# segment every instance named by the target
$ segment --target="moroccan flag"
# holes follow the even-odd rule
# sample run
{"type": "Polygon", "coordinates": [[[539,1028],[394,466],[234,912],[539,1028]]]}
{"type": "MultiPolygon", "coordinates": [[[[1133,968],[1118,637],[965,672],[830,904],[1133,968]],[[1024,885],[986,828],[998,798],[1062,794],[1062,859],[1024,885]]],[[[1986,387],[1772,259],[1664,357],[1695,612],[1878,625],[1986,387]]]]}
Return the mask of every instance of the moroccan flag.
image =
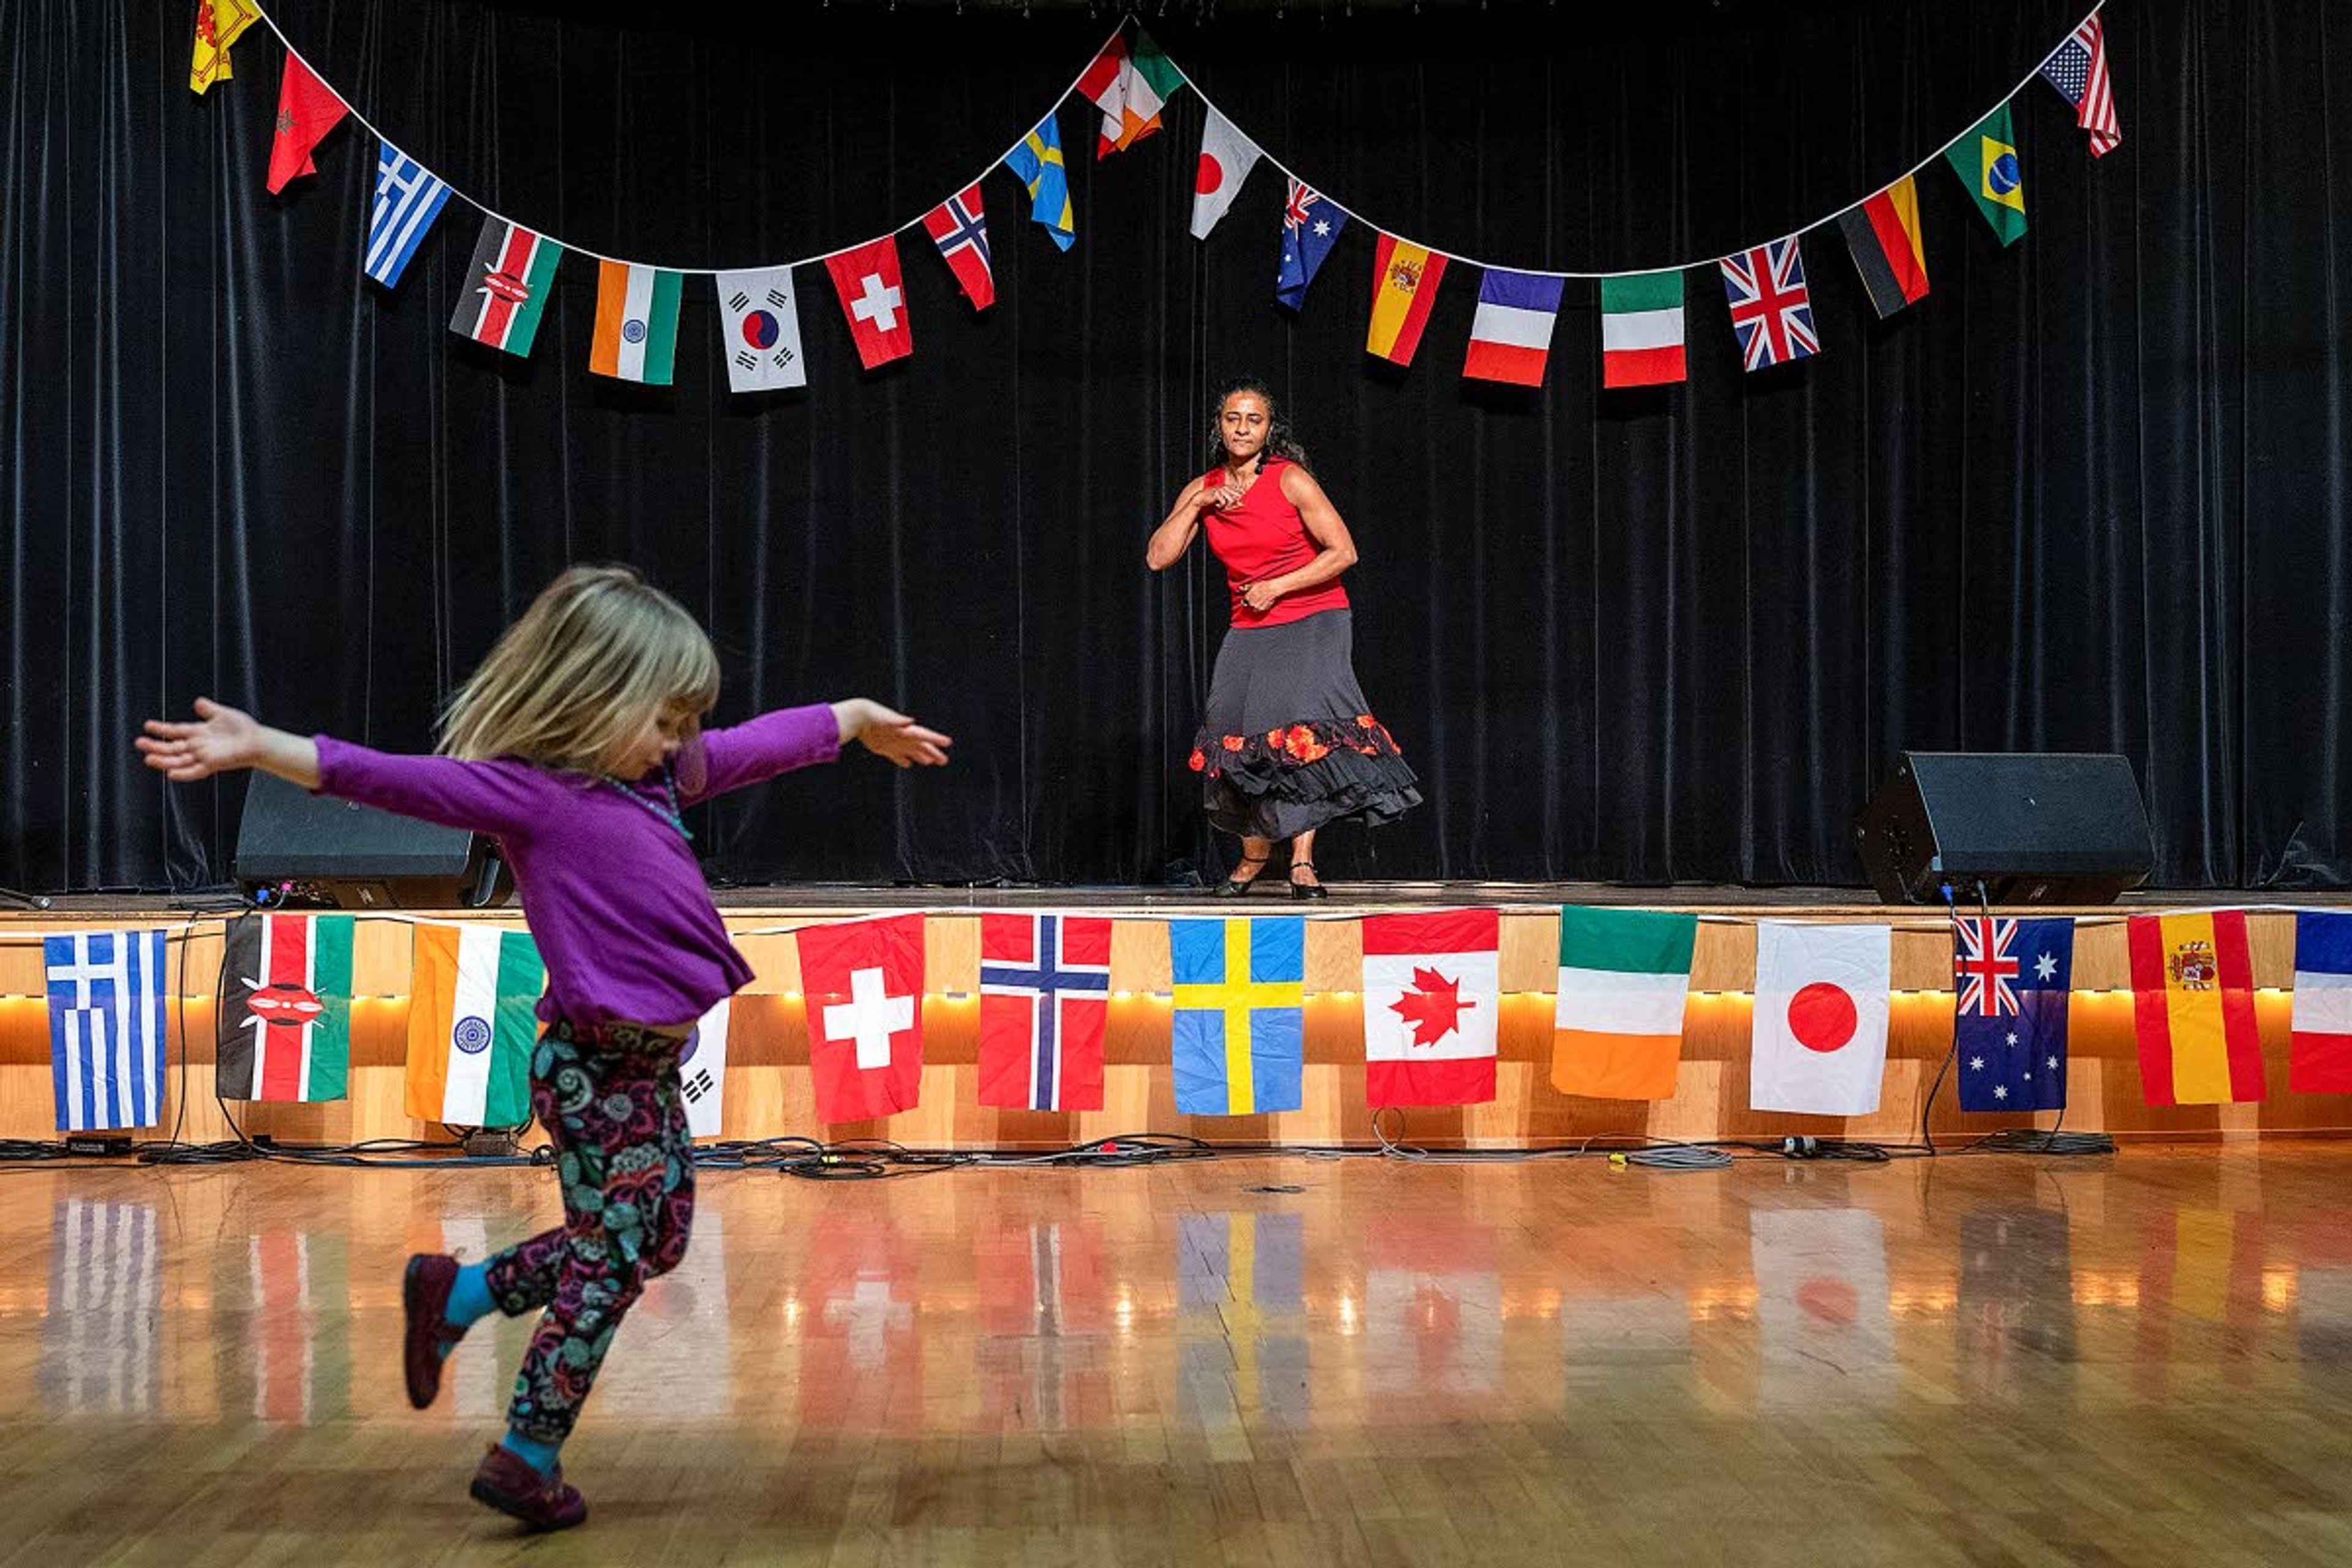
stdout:
{"type": "Polygon", "coordinates": [[[546,983],[544,966],[529,933],[471,924],[461,927],[419,924],[415,929],[405,1085],[406,1113],[416,1119],[462,1126],[516,1126],[531,1119],[527,1074],[539,1026],[534,1009],[546,983]]]}
{"type": "Polygon", "coordinates": [[[259,16],[258,7],[249,0],[197,0],[194,26],[190,83],[193,91],[201,95],[215,81],[233,78],[229,47],[259,16]]]}
{"type": "Polygon", "coordinates": [[[975,311],[986,310],[995,301],[992,271],[981,186],[975,184],[926,214],[923,224],[975,311]]]}
{"type": "Polygon", "coordinates": [[[1551,1082],[1561,1092],[1592,1098],[1664,1100],[1674,1096],[1697,917],[1665,911],[1595,909],[1569,906],[1562,909],[1551,1082]]]}
{"type": "Polygon", "coordinates": [[[1564,283],[1560,278],[1489,268],[1483,275],[1464,374],[1467,377],[1533,386],[1541,384],[1564,283]]]}
{"type": "Polygon", "coordinates": [[[721,1131],[724,1083],[733,997],[721,998],[703,1015],[681,1048],[679,1066],[681,1095],[687,1105],[690,1138],[717,1137],[721,1131]]]}
{"type": "Polygon", "coordinates": [[[1880,1102],[1890,1012],[1891,930],[1884,925],[1806,924],[1769,921],[1758,922],[1757,977],[1754,989],[1750,1104],[1755,1110],[1848,1117],[1872,1114],[1880,1102]]]}
{"type": "Polygon", "coordinates": [[[1187,1115],[1240,1115],[1298,1110],[1303,1104],[1304,921],[1294,916],[1224,919],[1181,919],[1169,921],[1174,992],[1172,1052],[1177,1110],[1187,1115]]]}
{"type": "Polygon", "coordinates": [[[2021,165],[2009,103],[2005,103],[1947,149],[1946,157],[2005,247],[2025,234],[2027,226],[2021,165]]]}
{"type": "Polygon", "coordinates": [[[1362,921],[1364,1021],[1368,1103],[1374,1107],[1485,1103],[1496,1100],[1499,995],[1499,915],[1493,910],[1367,916],[1362,921]]]}
{"type": "Polygon", "coordinates": [[[2250,954],[2243,910],[2219,910],[2175,915],[2134,915],[2126,921],[2137,1039],[2146,1103],[2155,1106],[2260,1100],[2265,1093],[2264,1070],[2257,1032],[2250,954]]]}
{"type": "Polygon", "coordinates": [[[1046,1110],[1100,1110],[1104,1102],[1104,1048],[1109,984],[1111,921],[1107,918],[1024,913],[982,915],[978,1101],[985,1106],[1046,1110]]]}
{"type": "Polygon", "coordinates": [[[911,320],[907,308],[895,234],[826,258],[825,264],[866,370],[912,354],[911,320]]]}
{"type": "Polygon", "coordinates": [[[730,392],[740,394],[805,386],[806,376],[790,267],[719,272],[717,277],[717,302],[721,320],[720,344],[727,360],[730,392]]]}
{"type": "Polygon", "coordinates": [[[313,154],[318,145],[348,111],[343,100],[315,76],[299,57],[289,53],[285,60],[267,188],[271,194],[280,193],[292,177],[316,174],[313,154]]]}
{"type": "Polygon", "coordinates": [[[1683,274],[1678,270],[1605,277],[1601,283],[1604,387],[1616,388],[1686,381],[1683,274]]]}
{"type": "Polygon", "coordinates": [[[2298,913],[2291,1020],[2290,1090],[2300,1093],[2352,1093],[2352,914],[2306,910],[2298,913]]]}
{"type": "Polygon", "coordinates": [[[803,928],[795,934],[801,966],[817,1116],[827,1123],[872,1120],[911,1109],[918,1103],[922,1064],[921,1003],[926,964],[924,916],[913,913],[803,928]]]}
{"type": "Polygon", "coordinates": [[[1204,239],[1228,209],[1262,154],[1260,149],[1213,107],[1207,110],[1196,168],[1196,189],[1191,231],[1195,239],[1204,239]]]}
{"type": "Polygon", "coordinates": [[[1883,320],[1924,297],[1929,290],[1917,212],[1916,184],[1909,174],[1838,219],[1851,253],[1878,316],[1883,320]]]}
{"type": "Polygon", "coordinates": [[[1957,921],[1955,948],[1955,1036],[1961,1108],[1972,1111],[2063,1110],[2066,1102],[2067,1037],[2074,921],[2067,918],[2023,920],[1974,916],[1957,921]]]}
{"type": "Polygon", "coordinates": [[[1367,352],[1400,364],[1410,364],[1433,304],[1447,258],[1383,233],[1377,241],[1373,302],[1367,341],[1367,352]]]}
{"type": "Polygon", "coordinates": [[[600,259],[598,293],[590,367],[593,374],[645,384],[665,385],[671,384],[682,279],[677,272],[608,259],[600,259]]]}
{"type": "Polygon", "coordinates": [[[1131,49],[1123,34],[1113,37],[1078,79],[1078,90],[1102,111],[1097,158],[1115,150],[1123,151],[1160,127],[1160,110],[1184,79],[1146,33],[1139,26],[1131,49]]]}
{"type": "Polygon", "coordinates": [[[347,1098],[351,1037],[354,920],[348,916],[310,917],[255,913],[232,921],[226,935],[222,971],[224,1004],[217,1024],[217,1091],[223,1099],[259,1101],[325,1101],[347,1098]]]}
{"type": "Polygon", "coordinates": [[[460,296],[450,323],[452,331],[519,356],[528,356],[555,275],[562,247],[550,239],[493,216],[486,220],[466,275],[469,282],[460,296]]]}
{"type": "Polygon", "coordinates": [[[1023,181],[1032,198],[1031,217],[1046,228],[1057,248],[1066,252],[1075,242],[1075,221],[1055,115],[1050,113],[1006,156],[1005,164],[1023,181]]]}

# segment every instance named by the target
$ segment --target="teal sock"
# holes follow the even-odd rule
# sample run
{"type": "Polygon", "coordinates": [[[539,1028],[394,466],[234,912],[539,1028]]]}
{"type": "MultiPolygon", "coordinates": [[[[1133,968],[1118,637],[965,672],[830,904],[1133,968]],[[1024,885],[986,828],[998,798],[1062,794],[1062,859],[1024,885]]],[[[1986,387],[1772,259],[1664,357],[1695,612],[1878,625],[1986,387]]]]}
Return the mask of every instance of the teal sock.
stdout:
{"type": "Polygon", "coordinates": [[[445,1321],[452,1327],[467,1329],[492,1310],[495,1304],[486,1280],[486,1264],[477,1263],[459,1267],[446,1309],[445,1321]]]}
{"type": "Polygon", "coordinates": [[[561,1445],[541,1442],[527,1437],[510,1429],[500,1440],[499,1446],[523,1459],[542,1476],[551,1475],[556,1468],[561,1445]]]}

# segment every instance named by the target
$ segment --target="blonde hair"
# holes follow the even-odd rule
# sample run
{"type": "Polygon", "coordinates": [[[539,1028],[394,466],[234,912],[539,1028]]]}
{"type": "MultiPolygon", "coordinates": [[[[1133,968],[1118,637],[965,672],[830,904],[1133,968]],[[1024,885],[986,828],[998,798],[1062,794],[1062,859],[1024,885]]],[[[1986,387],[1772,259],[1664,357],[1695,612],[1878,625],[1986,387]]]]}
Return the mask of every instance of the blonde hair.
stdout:
{"type": "Polygon", "coordinates": [[[719,688],[719,664],[707,634],[684,607],[626,565],[570,567],[539,595],[449,700],[442,715],[440,753],[468,760],[516,756],[548,768],[602,773],[617,750],[654,714],[666,708],[699,716],[715,705],[719,688]]]}

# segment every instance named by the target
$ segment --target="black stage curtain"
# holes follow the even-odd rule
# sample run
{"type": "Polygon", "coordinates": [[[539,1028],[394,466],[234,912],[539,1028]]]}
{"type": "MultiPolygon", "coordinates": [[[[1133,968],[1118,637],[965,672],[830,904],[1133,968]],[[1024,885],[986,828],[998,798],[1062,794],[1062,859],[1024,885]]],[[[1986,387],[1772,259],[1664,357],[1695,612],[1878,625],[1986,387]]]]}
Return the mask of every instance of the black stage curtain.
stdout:
{"type": "MultiPolygon", "coordinates": [[[[262,190],[282,56],[265,30],[239,45],[234,81],[191,95],[187,0],[26,0],[0,9],[0,500],[7,554],[1,881],[40,889],[202,886],[226,879],[242,785],[167,788],[136,763],[134,723],[209,691],[283,725],[422,749],[440,698],[564,562],[633,561],[704,615],[726,661],[720,721],[801,700],[870,691],[955,733],[953,770],[909,775],[856,758],[702,812],[696,842],[717,879],[1152,882],[1223,867],[1183,762],[1226,611],[1211,562],[1149,575],[1142,542],[1206,452],[1208,393],[1242,371],[1272,379],[1363,552],[1351,576],[1362,682],[1424,779],[1428,805],[1391,830],[1334,832],[1320,858],[1332,876],[1858,883],[1848,825],[1900,749],[2121,751],[2143,783],[2165,884],[2251,889],[2347,879],[2347,301],[2352,301],[2352,9],[2315,0],[2116,0],[2106,24],[2126,142],[2096,163],[2058,95],[2036,80],[2017,96],[2032,232],[2004,253],[1940,162],[1919,176],[1932,296],[1880,325],[1832,228],[1804,240],[1826,352],[1809,365],[1743,376],[1713,272],[1688,273],[1689,386],[1602,395],[1595,289],[1572,284],[1540,393],[1461,379],[1477,274],[1455,268],[1410,371],[1365,356],[1373,224],[1484,258],[1556,268],[1638,268],[1766,240],[1872,191],[1990,106],[2071,26],[2083,3],[1667,5],[1554,42],[1572,8],[1307,6],[1152,18],[1162,42],[1265,146],[1359,212],[1295,321],[1271,301],[1282,180],[1264,166],[1207,245],[1186,234],[1201,100],[1180,97],[1165,133],[1097,164],[1087,108],[1064,109],[1079,243],[1056,253],[1001,172],[985,183],[1001,303],[975,319],[918,228],[900,241],[918,345],[911,363],[863,374],[821,268],[799,274],[809,391],[760,401],[727,394],[708,279],[688,281],[674,390],[628,388],[587,373],[595,269],[573,256],[528,362],[474,349],[446,330],[479,220],[454,203],[397,293],[359,277],[374,143],[348,122],[323,149],[320,176],[274,200],[262,190]]],[[[1110,30],[1110,10],[614,7],[287,0],[282,25],[390,135],[460,188],[582,247],[684,267],[773,262],[867,238],[935,203],[1017,136],[1110,30]]]]}

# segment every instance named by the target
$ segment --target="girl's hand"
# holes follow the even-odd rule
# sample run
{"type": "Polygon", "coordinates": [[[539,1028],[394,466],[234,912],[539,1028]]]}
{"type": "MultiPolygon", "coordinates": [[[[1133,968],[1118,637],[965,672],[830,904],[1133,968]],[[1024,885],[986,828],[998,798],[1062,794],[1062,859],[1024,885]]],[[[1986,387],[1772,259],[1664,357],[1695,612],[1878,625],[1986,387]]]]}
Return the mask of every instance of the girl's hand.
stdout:
{"type": "Polygon", "coordinates": [[[263,727],[247,713],[200,697],[194,702],[200,722],[175,723],[152,719],[143,722],[144,732],[134,741],[147,764],[177,782],[193,782],[220,772],[254,766],[262,755],[263,727]]]}
{"type": "Polygon", "coordinates": [[[949,760],[946,750],[951,743],[951,738],[923,726],[911,718],[867,699],[856,699],[836,707],[847,710],[845,739],[854,738],[871,751],[903,768],[916,764],[944,765],[949,760]]]}
{"type": "Polygon", "coordinates": [[[1270,581],[1259,581],[1246,584],[1242,591],[1243,603],[1252,610],[1260,613],[1267,612],[1283,595],[1270,581]]]}

